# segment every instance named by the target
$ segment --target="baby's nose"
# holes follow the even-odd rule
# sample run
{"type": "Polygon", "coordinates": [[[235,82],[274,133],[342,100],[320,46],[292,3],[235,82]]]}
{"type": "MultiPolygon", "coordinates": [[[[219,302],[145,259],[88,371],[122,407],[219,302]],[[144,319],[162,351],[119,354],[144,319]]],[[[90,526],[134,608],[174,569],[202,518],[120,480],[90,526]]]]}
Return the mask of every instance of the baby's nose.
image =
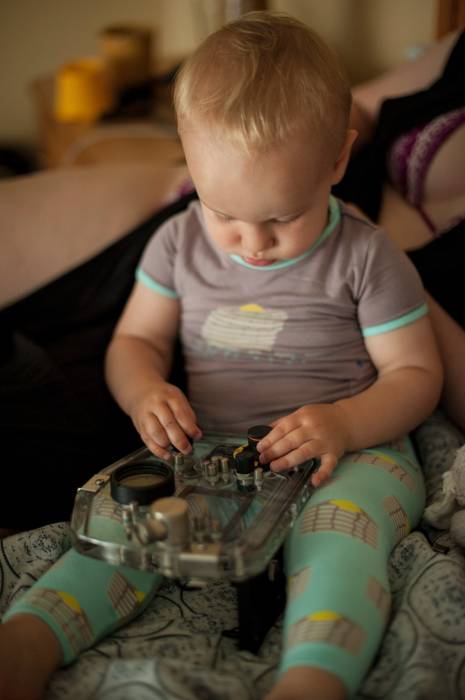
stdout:
{"type": "Polygon", "coordinates": [[[257,227],[251,227],[246,231],[244,233],[242,238],[243,246],[247,251],[255,257],[260,257],[260,255],[274,244],[274,239],[264,228],[256,226],[257,227]]]}

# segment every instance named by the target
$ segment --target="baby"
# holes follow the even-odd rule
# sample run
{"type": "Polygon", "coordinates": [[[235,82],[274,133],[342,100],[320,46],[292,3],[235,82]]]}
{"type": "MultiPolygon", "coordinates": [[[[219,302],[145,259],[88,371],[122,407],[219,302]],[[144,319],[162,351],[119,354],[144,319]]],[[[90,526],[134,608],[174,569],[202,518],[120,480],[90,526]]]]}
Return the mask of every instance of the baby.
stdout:
{"type": "MultiPolygon", "coordinates": [[[[392,547],[417,524],[424,508],[424,481],[407,434],[433,410],[440,394],[442,373],[421,285],[413,267],[380,230],[332,196],[331,189],[343,176],[357,132],[349,129],[350,88],[336,57],[309,28],[284,14],[251,13],[211,34],[186,62],[176,79],[175,102],[179,133],[199,200],[163,225],[149,242],[138,268],[137,280],[107,352],[106,373],[109,388],[152,452],[163,459],[170,444],[186,454],[205,429],[244,436],[248,425],[267,422],[273,429],[259,444],[260,460],[279,472],[310,458],[320,458],[321,466],[312,478],[316,489],[288,536],[285,557],[289,580],[281,666],[268,700],[343,699],[358,689],[379,647],[389,613],[390,599],[387,566],[392,547]],[[181,337],[188,380],[187,395],[168,381],[176,337],[181,337]]],[[[160,576],[119,566],[119,572],[139,595],[129,616],[121,619],[104,594],[115,568],[70,551],[10,608],[0,629],[0,696],[10,698],[39,699],[52,672],[144,608],[159,584],[160,576]],[[66,591],[62,604],[73,598],[89,620],[91,634],[84,639],[60,624],[59,609],[45,605],[45,593],[66,591]]]]}

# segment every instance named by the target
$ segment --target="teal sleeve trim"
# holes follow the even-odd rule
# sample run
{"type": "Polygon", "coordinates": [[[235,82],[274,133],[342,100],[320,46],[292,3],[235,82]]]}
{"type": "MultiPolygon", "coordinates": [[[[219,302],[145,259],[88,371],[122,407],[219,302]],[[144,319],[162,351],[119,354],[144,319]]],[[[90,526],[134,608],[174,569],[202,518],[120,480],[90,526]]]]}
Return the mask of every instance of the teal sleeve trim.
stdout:
{"type": "Polygon", "coordinates": [[[174,291],[160,284],[154,280],[146,273],[140,268],[137,268],[136,273],[136,277],[137,281],[141,283],[145,286],[154,291],[166,297],[174,299],[178,299],[179,295],[174,291]]]}
{"type": "Polygon", "coordinates": [[[374,326],[367,327],[362,329],[362,333],[364,337],[373,336],[397,329],[414,322],[428,313],[428,308],[426,302],[419,307],[408,313],[388,322],[374,326]]]}

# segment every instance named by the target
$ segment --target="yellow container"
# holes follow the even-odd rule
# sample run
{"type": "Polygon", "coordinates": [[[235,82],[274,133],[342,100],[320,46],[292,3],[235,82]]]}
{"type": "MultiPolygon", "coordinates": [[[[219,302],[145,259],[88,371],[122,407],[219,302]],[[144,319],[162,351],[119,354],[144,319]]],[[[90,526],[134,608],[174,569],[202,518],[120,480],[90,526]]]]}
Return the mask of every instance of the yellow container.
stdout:
{"type": "Polygon", "coordinates": [[[55,79],[55,92],[54,113],[57,120],[63,122],[93,122],[112,107],[114,103],[114,95],[104,62],[98,58],[82,58],[64,65],[58,72],[55,79]]]}

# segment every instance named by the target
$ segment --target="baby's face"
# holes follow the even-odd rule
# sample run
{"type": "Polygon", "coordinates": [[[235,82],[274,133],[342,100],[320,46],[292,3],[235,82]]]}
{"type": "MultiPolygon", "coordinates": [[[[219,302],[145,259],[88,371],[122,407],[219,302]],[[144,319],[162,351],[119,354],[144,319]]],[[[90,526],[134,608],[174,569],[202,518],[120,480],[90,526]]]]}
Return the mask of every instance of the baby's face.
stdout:
{"type": "Polygon", "coordinates": [[[317,239],[325,227],[328,216],[328,202],[331,186],[341,177],[337,164],[329,163],[322,149],[310,139],[295,139],[284,147],[275,147],[263,153],[248,154],[237,146],[214,137],[206,130],[193,127],[183,131],[182,140],[188,166],[200,199],[207,228],[214,243],[223,251],[241,256],[248,264],[260,266],[294,258],[305,252],[317,239]]]}

